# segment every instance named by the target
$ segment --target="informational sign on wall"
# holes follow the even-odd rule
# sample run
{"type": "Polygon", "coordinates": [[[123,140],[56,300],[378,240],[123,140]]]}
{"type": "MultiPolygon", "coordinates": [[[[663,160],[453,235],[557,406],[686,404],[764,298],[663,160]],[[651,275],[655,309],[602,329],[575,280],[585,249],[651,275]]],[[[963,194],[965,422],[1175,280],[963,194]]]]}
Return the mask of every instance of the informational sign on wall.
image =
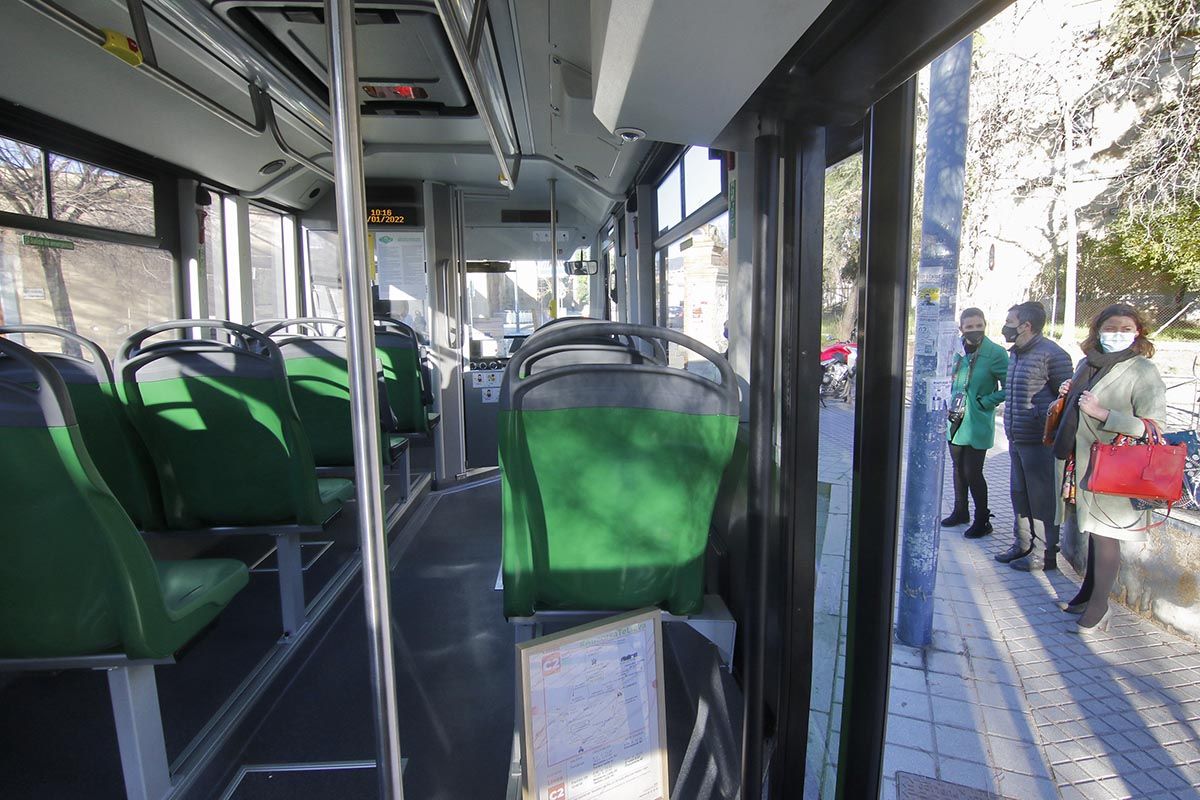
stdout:
{"type": "Polygon", "coordinates": [[[667,800],[669,793],[664,704],[661,611],[654,609],[622,615],[517,645],[523,705],[523,741],[524,771],[523,798],[530,800],[667,800]]]}
{"type": "Polygon", "coordinates": [[[428,297],[428,281],[426,272],[424,232],[420,231],[387,231],[373,231],[380,299],[392,302],[395,316],[422,334],[428,335],[427,311],[428,297]]]}

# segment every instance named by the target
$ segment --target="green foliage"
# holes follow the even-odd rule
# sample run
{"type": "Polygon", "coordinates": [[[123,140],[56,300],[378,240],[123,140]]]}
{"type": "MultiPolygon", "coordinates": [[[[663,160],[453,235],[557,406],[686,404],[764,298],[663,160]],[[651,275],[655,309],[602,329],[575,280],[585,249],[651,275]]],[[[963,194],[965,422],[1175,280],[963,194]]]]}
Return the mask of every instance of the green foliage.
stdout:
{"type": "Polygon", "coordinates": [[[1144,211],[1135,218],[1127,212],[1121,214],[1108,228],[1106,234],[1092,249],[1096,260],[1120,265],[1128,269],[1165,278],[1183,290],[1200,290],[1200,204],[1193,202],[1186,203],[1144,211]]]}

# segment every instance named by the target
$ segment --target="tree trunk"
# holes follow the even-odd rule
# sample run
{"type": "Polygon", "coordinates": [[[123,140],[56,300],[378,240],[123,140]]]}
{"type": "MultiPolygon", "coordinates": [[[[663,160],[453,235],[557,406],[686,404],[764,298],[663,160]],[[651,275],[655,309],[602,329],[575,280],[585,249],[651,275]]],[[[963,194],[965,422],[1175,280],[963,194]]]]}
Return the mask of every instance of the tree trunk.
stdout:
{"type": "MultiPolygon", "coordinates": [[[[48,292],[54,313],[55,323],[58,327],[76,333],[77,331],[69,296],[62,269],[62,260],[61,251],[53,248],[41,248],[39,253],[48,292]]],[[[63,341],[64,354],[78,357],[82,355],[79,345],[71,341],[63,341]]]]}
{"type": "Polygon", "coordinates": [[[1067,346],[1076,343],[1076,314],[1078,258],[1078,235],[1074,161],[1075,157],[1075,138],[1071,104],[1064,99],[1062,109],[1064,136],[1064,166],[1063,170],[1064,186],[1065,224],[1067,252],[1064,293],[1064,312],[1062,340],[1067,346]]]}
{"type": "Polygon", "coordinates": [[[858,294],[857,287],[853,286],[843,307],[841,318],[838,325],[836,334],[839,341],[849,341],[857,327],[858,307],[858,294]]]}

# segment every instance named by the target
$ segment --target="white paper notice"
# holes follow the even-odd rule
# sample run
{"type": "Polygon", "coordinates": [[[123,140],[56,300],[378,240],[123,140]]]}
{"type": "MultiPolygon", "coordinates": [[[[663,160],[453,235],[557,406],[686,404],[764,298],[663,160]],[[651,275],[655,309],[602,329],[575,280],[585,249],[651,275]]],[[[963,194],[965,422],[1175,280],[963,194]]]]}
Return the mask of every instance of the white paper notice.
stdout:
{"type": "Polygon", "coordinates": [[[425,268],[424,232],[420,231],[373,231],[378,272],[377,276],[381,299],[400,302],[397,314],[401,320],[423,334],[428,334],[426,315],[428,299],[428,281],[425,268]]]}
{"type": "Polygon", "coordinates": [[[962,351],[961,342],[961,336],[957,324],[953,321],[940,321],[938,331],[938,347],[937,351],[938,361],[938,374],[948,374],[954,362],[954,357],[962,351]]]}
{"type": "Polygon", "coordinates": [[[927,408],[930,411],[945,410],[949,409],[952,381],[950,377],[932,377],[927,379],[927,408]]]}
{"type": "Polygon", "coordinates": [[[580,635],[560,635],[522,645],[526,724],[527,797],[543,800],[665,800],[668,796],[659,675],[661,659],[658,650],[659,615],[656,611],[623,618],[605,627],[587,626],[580,635]]]}

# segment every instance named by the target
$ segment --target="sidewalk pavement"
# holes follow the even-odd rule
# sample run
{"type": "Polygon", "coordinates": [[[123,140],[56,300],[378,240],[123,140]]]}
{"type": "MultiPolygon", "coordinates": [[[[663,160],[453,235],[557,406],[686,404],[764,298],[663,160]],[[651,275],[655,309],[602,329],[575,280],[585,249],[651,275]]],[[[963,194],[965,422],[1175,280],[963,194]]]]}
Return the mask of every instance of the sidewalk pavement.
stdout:
{"type": "MultiPolygon", "coordinates": [[[[894,642],[883,799],[895,799],[898,770],[936,778],[1014,800],[1200,797],[1200,646],[1158,628],[1112,601],[1115,613],[1109,632],[1087,640],[1071,633],[1075,618],[1060,611],[1056,603],[1074,595],[1080,579],[1062,558],[1059,572],[1032,574],[1015,571],[992,558],[1011,544],[1012,513],[1008,495],[1008,455],[1001,435],[985,466],[996,533],[981,540],[964,540],[961,527],[941,531],[932,646],[921,650],[894,642]]],[[[821,412],[820,481],[830,484],[827,521],[818,562],[812,706],[806,798],[832,798],[844,685],[853,409],[834,404],[821,412]]]]}

